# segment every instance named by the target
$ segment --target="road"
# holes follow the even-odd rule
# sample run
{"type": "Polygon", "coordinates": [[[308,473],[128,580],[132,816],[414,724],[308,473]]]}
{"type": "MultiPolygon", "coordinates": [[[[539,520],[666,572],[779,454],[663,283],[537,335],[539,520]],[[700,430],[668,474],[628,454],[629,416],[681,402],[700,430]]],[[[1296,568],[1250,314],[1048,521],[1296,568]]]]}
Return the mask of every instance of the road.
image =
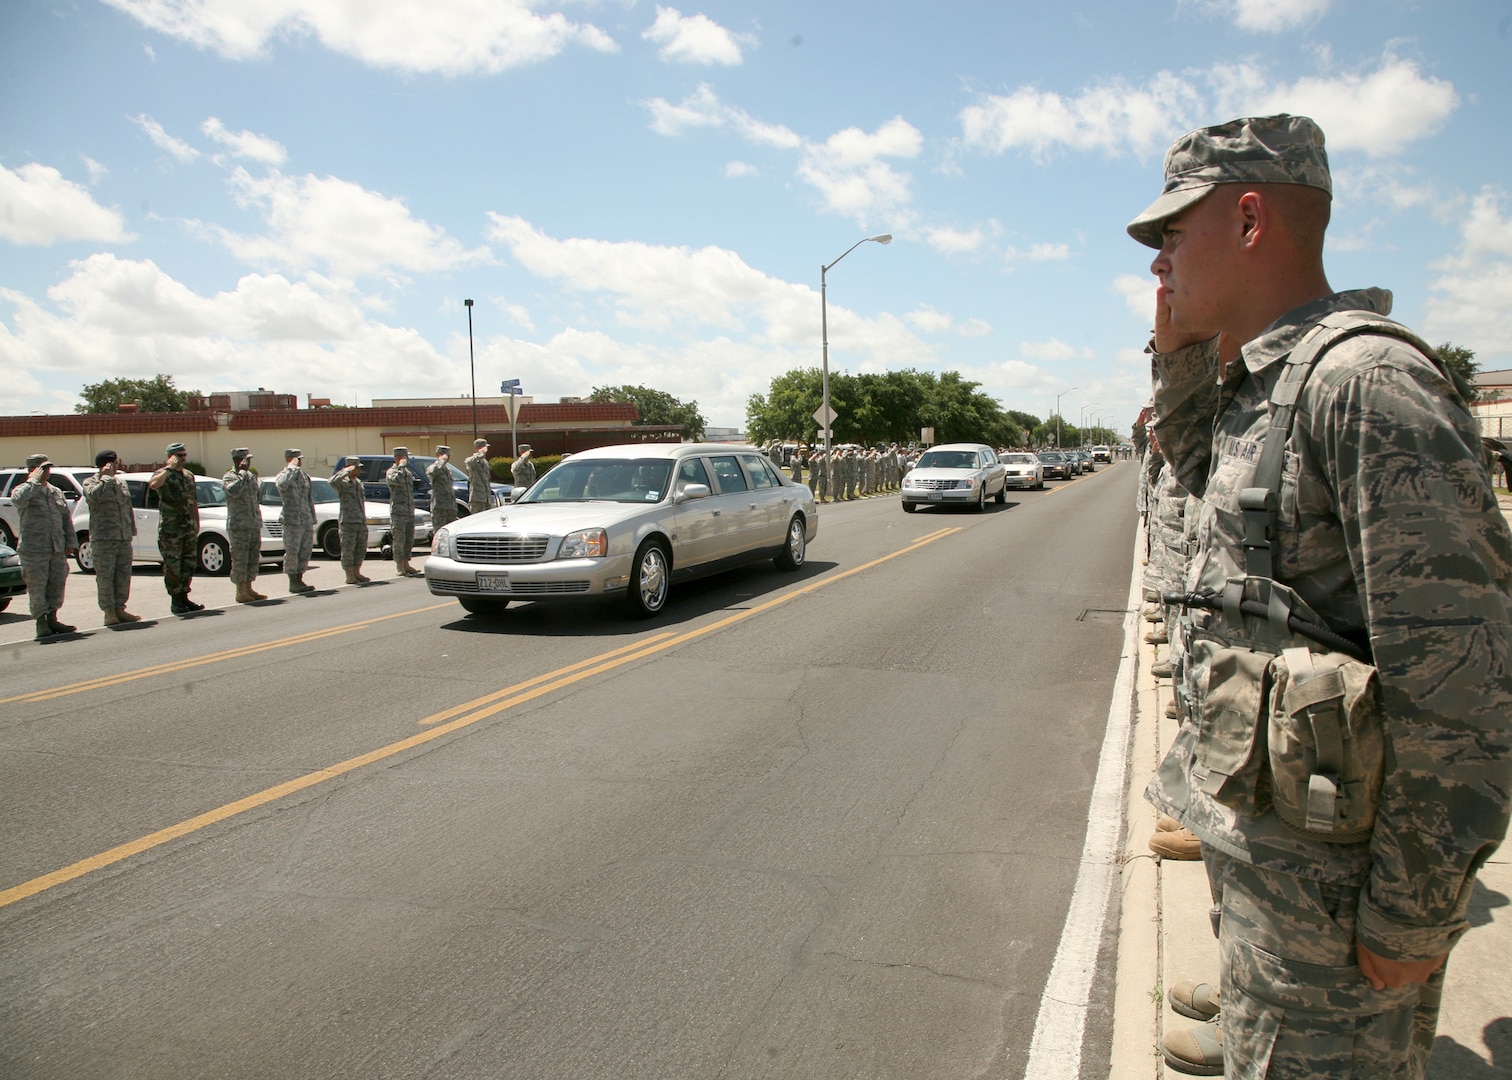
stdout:
{"type": "MultiPolygon", "coordinates": [[[[0,702],[0,1074],[9,1077],[802,1078],[1020,1076],[1073,886],[1119,657],[1131,569],[1136,467],[1125,462],[986,511],[902,513],[894,497],[826,507],[805,569],[793,576],[762,565],[675,589],[666,613],[646,623],[592,608],[520,606],[484,621],[404,580],[92,634],[57,645],[4,644],[0,702]]],[[[1083,1075],[1107,1075],[1110,996],[1091,1006],[1083,1075]]],[[[23,607],[0,623],[0,637],[30,637],[23,607]]]]}

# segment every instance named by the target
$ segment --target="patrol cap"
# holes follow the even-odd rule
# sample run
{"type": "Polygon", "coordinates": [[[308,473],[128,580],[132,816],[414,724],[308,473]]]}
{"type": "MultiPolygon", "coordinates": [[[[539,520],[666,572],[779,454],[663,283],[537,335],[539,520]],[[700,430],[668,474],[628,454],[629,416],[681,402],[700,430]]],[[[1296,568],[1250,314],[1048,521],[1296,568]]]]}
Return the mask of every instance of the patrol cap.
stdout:
{"type": "Polygon", "coordinates": [[[451,454],[451,447],[444,445],[438,445],[436,448],[436,455],[447,454],[451,454]]]}
{"type": "Polygon", "coordinates": [[[400,457],[409,457],[409,452],[406,446],[396,446],[393,450],[393,454],[396,459],[400,457]]]}
{"type": "Polygon", "coordinates": [[[43,465],[51,464],[48,455],[39,453],[31,455],[26,458],[25,465],[28,470],[33,470],[43,465]]]}
{"type": "Polygon", "coordinates": [[[169,456],[179,455],[186,456],[188,452],[187,447],[183,442],[172,442],[166,447],[165,454],[169,456]]]}
{"type": "Polygon", "coordinates": [[[481,448],[490,445],[487,439],[480,438],[476,438],[474,442],[475,448],[481,448]]]}
{"type": "Polygon", "coordinates": [[[232,450],[231,455],[233,462],[238,462],[254,456],[250,448],[243,447],[232,450]]]}
{"type": "Polygon", "coordinates": [[[1189,132],[1174,142],[1165,155],[1163,194],[1125,228],[1132,238],[1156,250],[1162,246],[1162,222],[1200,201],[1216,185],[1230,183],[1289,183],[1315,187],[1332,195],[1331,180],[1322,129],[1309,117],[1280,114],[1271,116],[1243,118],[1189,132]]]}
{"type": "Polygon", "coordinates": [[[284,456],[286,461],[296,457],[302,457],[302,450],[297,448],[289,448],[284,451],[284,456]]]}
{"type": "Polygon", "coordinates": [[[531,445],[527,443],[520,443],[519,446],[519,450],[523,452],[526,451],[530,451],[533,449],[531,445]]]}
{"type": "Polygon", "coordinates": [[[96,468],[100,468],[109,463],[117,462],[118,456],[116,452],[112,450],[101,450],[95,457],[95,464],[96,468]]]}

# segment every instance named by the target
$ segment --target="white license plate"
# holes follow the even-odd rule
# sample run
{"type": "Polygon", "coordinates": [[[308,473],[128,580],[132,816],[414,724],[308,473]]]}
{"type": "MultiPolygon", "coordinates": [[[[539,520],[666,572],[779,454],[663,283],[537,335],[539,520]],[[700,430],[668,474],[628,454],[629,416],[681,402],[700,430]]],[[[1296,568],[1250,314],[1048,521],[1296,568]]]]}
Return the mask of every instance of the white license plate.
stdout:
{"type": "Polygon", "coordinates": [[[942,494],[939,492],[928,492],[928,499],[931,501],[942,501],[942,494]]]}
{"type": "Polygon", "coordinates": [[[509,587],[508,574],[477,574],[476,579],[476,586],[479,591],[508,591],[509,587]]]}

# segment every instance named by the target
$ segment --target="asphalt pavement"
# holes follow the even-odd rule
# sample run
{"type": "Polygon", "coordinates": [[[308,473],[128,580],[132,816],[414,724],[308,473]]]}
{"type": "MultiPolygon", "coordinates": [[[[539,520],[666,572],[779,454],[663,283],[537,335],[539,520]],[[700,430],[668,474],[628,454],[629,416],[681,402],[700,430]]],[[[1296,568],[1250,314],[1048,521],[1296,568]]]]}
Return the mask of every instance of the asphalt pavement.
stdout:
{"type": "MultiPolygon", "coordinates": [[[[1164,1032],[1196,1024],[1172,1011],[1164,996],[1168,987],[1181,980],[1219,981],[1218,949],[1208,916],[1211,900],[1202,862],[1159,859],[1147,846],[1158,816],[1141,795],[1158,761],[1175,736],[1179,722],[1164,715],[1172,699],[1171,679],[1156,680],[1149,669],[1168,647],[1145,644],[1141,639],[1149,624],[1140,620],[1129,648],[1137,650],[1138,660],[1126,822],[1111,1080],[1144,1080],[1184,1076],[1166,1065],[1157,1047],[1164,1032]]],[[[1512,849],[1504,845],[1480,872],[1470,908],[1471,930],[1450,955],[1437,1040],[1427,1073],[1428,1080],[1507,1080],[1512,1077],[1512,951],[1512,849]]],[[[1512,498],[1501,496],[1502,510],[1512,516],[1512,498]]],[[[1134,565],[1136,579],[1144,568],[1134,565]]]]}

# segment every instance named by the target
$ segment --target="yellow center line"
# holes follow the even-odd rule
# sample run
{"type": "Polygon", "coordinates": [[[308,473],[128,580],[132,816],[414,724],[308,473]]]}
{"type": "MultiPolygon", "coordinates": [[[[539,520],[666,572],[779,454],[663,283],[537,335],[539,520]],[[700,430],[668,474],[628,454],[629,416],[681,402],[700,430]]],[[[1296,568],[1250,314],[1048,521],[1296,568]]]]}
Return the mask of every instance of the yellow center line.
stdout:
{"type": "Polygon", "coordinates": [[[708,635],[916,550],[922,545],[962,531],[954,526],[913,542],[909,546],[835,575],[821,578],[756,606],[732,614],[703,627],[680,634],[669,631],[651,639],[636,642],[426,718],[427,730],[237,800],[0,892],[0,908],[55,887],[230,818],[458,731],[507,709],[592,676],[708,635]]]}
{"type": "Polygon", "coordinates": [[[0,700],[0,704],[19,702],[35,703],[137,680],[237,658],[346,633],[393,619],[450,607],[447,602],[325,629],[158,665],[113,675],[104,676],[52,689],[37,691],[0,700]]]}

